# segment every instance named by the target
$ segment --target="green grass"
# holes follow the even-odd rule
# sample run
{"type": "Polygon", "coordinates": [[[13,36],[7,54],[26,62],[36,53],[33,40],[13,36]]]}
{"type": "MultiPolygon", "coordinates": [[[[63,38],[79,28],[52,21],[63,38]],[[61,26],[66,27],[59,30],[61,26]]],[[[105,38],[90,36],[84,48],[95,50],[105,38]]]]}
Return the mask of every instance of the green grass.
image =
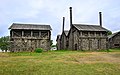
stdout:
{"type": "Polygon", "coordinates": [[[118,49],[111,49],[109,53],[107,52],[90,52],[72,51],[63,51],[65,50],[59,51],[53,51],[38,53],[21,52],[19,53],[0,53],[0,75],[119,75],[120,73],[120,50],[118,49]]]}

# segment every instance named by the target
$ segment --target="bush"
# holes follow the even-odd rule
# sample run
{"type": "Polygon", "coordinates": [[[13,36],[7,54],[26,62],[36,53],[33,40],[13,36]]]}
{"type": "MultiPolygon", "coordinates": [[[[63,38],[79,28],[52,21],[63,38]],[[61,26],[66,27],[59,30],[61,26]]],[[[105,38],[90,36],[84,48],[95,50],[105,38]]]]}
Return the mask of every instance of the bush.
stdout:
{"type": "Polygon", "coordinates": [[[42,53],[43,51],[43,49],[41,48],[36,48],[35,51],[37,53],[42,53]]]}

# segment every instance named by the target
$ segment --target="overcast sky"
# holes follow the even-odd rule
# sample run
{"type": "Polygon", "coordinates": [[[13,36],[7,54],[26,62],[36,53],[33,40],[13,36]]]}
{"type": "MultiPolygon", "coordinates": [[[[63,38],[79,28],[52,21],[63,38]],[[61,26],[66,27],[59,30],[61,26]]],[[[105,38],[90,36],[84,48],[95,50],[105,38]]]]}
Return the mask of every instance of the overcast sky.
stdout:
{"type": "Polygon", "coordinates": [[[103,15],[103,27],[114,32],[120,31],[120,0],[0,0],[0,37],[9,35],[9,31],[8,29],[12,23],[26,23],[43,24],[50,24],[52,28],[52,40],[54,40],[54,43],[55,45],[56,37],[59,34],[61,34],[62,26],[62,18],[64,15],[65,19],[65,30],[69,30],[69,7],[73,7],[73,23],[76,24],[76,23],[83,24],[93,24],[98,25],[99,23],[99,19],[98,12],[101,11],[103,15]]]}

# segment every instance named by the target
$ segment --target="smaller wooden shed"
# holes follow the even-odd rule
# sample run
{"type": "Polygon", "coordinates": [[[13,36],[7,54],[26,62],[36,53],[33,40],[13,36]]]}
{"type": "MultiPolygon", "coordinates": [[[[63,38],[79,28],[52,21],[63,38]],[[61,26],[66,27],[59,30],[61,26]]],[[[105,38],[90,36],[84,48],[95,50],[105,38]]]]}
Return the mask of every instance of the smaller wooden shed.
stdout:
{"type": "Polygon", "coordinates": [[[109,48],[120,48],[120,30],[119,32],[113,33],[113,34],[108,36],[109,44],[109,48]]]}

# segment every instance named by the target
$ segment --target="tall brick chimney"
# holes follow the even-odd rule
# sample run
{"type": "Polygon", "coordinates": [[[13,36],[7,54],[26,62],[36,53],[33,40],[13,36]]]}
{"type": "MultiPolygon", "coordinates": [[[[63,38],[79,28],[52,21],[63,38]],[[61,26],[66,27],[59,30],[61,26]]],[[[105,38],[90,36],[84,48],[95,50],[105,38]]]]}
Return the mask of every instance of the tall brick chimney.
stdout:
{"type": "Polygon", "coordinates": [[[72,7],[68,8],[70,9],[70,26],[72,26],[72,7]]]}
{"type": "Polygon", "coordinates": [[[99,21],[101,28],[102,26],[102,12],[99,12],[99,21]]]}
{"type": "Polygon", "coordinates": [[[64,27],[65,21],[65,17],[63,17],[63,27],[62,31],[64,32],[64,27]]]}

